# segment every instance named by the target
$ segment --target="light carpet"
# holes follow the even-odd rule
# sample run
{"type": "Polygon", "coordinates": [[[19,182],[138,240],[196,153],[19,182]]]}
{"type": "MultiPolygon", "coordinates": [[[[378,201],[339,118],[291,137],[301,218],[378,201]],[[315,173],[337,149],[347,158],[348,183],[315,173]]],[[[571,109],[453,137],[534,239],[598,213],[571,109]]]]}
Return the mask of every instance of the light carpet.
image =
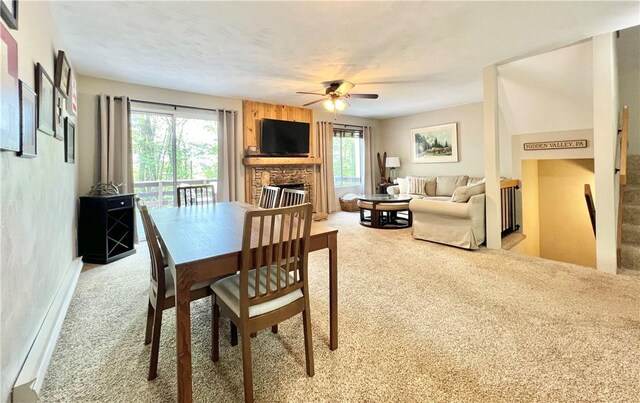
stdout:
{"type": "MultiPolygon", "coordinates": [[[[339,349],[333,352],[328,349],[328,252],[310,253],[310,279],[315,375],[311,379],[305,374],[302,322],[298,317],[282,323],[278,335],[263,330],[252,342],[255,396],[257,401],[281,402],[408,401],[637,401],[640,394],[640,277],[603,275],[592,269],[483,248],[473,252],[413,239],[409,230],[378,230],[359,226],[357,213],[332,213],[327,224],[339,229],[339,349]]],[[[150,258],[143,243],[134,256],[82,273],[42,390],[42,402],[168,402],[176,400],[175,310],[165,311],[157,380],[146,381],[150,348],[143,344],[150,258]]],[[[215,365],[210,359],[210,300],[192,303],[192,348],[194,401],[227,402],[243,400],[240,346],[229,346],[227,319],[222,323],[221,360],[215,365]]]]}

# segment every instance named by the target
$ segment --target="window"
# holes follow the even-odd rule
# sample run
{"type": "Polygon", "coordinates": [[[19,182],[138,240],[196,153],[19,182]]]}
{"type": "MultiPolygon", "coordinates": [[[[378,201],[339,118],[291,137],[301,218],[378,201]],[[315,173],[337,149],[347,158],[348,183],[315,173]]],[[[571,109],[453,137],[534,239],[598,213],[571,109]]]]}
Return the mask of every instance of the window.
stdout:
{"type": "Polygon", "coordinates": [[[334,129],[333,146],[333,156],[334,182],[335,186],[347,186],[360,185],[363,183],[364,147],[363,137],[361,131],[341,129],[334,129]]]}
{"type": "Polygon", "coordinates": [[[213,184],[216,188],[218,175],[218,148],[217,121],[213,113],[199,112],[185,108],[153,111],[131,107],[131,126],[134,184],[135,193],[142,198],[150,208],[175,205],[176,186],[183,184],[213,184]]]}

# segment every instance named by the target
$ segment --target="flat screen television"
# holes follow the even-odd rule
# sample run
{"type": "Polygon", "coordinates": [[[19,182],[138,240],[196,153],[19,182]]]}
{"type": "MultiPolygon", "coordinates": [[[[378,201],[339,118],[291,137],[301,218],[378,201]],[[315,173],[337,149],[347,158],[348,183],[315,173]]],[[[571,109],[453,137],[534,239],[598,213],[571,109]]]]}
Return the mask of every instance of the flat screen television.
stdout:
{"type": "Polygon", "coordinates": [[[264,118],[261,123],[261,153],[275,156],[298,155],[309,155],[309,147],[310,127],[309,123],[278,120],[264,118]]]}

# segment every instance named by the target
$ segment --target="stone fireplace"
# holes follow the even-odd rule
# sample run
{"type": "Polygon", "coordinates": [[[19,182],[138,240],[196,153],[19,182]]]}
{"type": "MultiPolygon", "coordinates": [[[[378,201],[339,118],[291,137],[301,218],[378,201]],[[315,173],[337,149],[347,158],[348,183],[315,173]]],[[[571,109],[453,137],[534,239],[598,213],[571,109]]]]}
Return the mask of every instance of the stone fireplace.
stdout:
{"type": "Polygon", "coordinates": [[[256,205],[260,195],[261,187],[270,185],[285,187],[290,187],[299,186],[308,192],[310,202],[315,206],[315,166],[311,165],[276,165],[270,166],[251,167],[250,182],[249,186],[250,190],[250,195],[249,202],[256,205]]]}

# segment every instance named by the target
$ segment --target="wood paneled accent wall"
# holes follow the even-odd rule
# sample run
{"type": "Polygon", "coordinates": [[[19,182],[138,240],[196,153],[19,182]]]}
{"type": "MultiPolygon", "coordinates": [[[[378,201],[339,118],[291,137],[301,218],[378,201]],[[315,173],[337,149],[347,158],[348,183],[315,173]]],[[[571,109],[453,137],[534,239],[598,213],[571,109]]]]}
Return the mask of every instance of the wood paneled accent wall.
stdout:
{"type": "Polygon", "coordinates": [[[254,145],[260,148],[260,125],[261,119],[265,118],[282,120],[300,122],[306,122],[310,124],[310,156],[314,156],[315,150],[315,140],[312,110],[298,107],[272,104],[259,102],[255,101],[243,100],[243,124],[244,134],[243,145],[245,149],[250,145],[254,145]]]}
{"type": "MultiPolygon", "coordinates": [[[[243,149],[253,145],[260,149],[260,127],[261,119],[266,118],[309,123],[310,127],[310,136],[309,143],[310,157],[314,157],[316,150],[316,139],[312,110],[293,106],[279,105],[247,100],[243,100],[243,149]]],[[[255,170],[247,166],[245,170],[245,201],[251,204],[251,178],[255,170]]],[[[286,159],[279,159],[283,165],[299,165],[292,161],[288,161],[286,159]]]]}

